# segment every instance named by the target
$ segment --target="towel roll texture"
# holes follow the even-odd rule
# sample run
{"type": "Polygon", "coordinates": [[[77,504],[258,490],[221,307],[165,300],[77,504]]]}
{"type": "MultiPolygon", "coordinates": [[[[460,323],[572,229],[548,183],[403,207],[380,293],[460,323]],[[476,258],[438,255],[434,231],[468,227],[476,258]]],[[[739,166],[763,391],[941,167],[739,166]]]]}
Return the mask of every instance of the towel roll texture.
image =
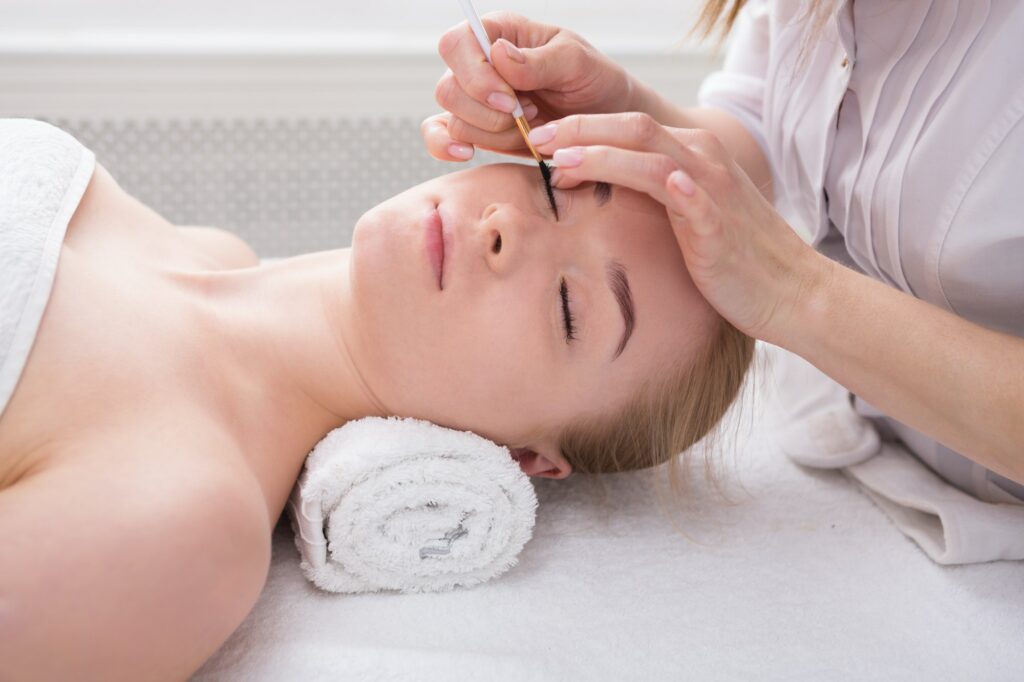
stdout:
{"type": "Polygon", "coordinates": [[[506,449],[472,432],[460,432],[417,419],[371,417],[352,422],[330,432],[314,447],[292,492],[287,508],[302,560],[301,569],[314,584],[327,591],[353,593],[393,590],[404,592],[442,591],[479,584],[501,574],[516,564],[519,552],[532,535],[537,503],[533,486],[506,449]]]}

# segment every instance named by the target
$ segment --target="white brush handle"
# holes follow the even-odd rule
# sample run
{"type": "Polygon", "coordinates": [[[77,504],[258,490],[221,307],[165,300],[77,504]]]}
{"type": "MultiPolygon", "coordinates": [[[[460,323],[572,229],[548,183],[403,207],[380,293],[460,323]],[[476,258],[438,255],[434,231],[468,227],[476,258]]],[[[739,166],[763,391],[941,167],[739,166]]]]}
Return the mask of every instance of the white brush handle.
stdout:
{"type": "MultiPolygon", "coordinates": [[[[490,53],[491,51],[491,44],[477,13],[470,0],[459,0],[459,3],[476,38],[488,62],[492,62],[490,53]]],[[[524,113],[517,97],[515,97],[516,105],[512,115],[516,118],[522,117],[524,113]]]]}

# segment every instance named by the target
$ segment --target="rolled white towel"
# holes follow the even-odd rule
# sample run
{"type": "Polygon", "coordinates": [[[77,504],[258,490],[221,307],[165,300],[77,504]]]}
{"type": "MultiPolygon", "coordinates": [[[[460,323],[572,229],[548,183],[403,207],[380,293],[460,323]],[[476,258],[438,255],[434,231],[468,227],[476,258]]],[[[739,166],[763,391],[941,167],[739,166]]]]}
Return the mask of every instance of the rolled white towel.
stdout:
{"type": "Polygon", "coordinates": [[[474,586],[501,574],[516,564],[519,552],[532,535],[537,503],[534,488],[505,448],[471,432],[460,432],[417,419],[368,417],[333,430],[314,447],[291,494],[287,507],[305,575],[317,586],[328,591],[353,593],[395,590],[406,592],[446,591],[456,586],[474,586]]]}

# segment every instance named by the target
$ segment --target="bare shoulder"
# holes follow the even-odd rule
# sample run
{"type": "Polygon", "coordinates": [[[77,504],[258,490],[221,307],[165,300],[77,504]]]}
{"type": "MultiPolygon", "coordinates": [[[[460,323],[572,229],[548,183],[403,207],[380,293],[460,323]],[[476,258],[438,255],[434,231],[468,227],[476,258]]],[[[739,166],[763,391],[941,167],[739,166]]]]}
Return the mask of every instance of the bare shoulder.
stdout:
{"type": "Polygon", "coordinates": [[[205,226],[178,226],[180,233],[221,269],[234,269],[255,266],[259,264],[259,257],[251,247],[239,236],[227,230],[221,228],[205,226]]]}
{"type": "Polygon", "coordinates": [[[158,446],[143,456],[123,457],[83,456],[67,458],[0,492],[0,659],[14,679],[140,679],[150,677],[184,679],[202,664],[242,621],[260,594],[269,565],[271,532],[263,495],[250,473],[224,459],[215,460],[158,446]]]}

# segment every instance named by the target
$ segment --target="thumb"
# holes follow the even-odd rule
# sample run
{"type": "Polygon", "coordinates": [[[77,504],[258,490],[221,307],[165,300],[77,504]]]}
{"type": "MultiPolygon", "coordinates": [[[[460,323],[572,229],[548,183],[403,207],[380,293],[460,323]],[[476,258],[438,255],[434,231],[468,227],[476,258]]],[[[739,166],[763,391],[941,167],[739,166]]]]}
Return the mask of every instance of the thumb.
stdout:
{"type": "Polygon", "coordinates": [[[506,39],[501,38],[492,45],[491,54],[491,62],[497,72],[515,91],[530,91],[551,88],[565,81],[566,77],[564,65],[574,63],[573,61],[560,59],[558,53],[566,46],[551,42],[535,48],[519,48],[506,39]]]}

